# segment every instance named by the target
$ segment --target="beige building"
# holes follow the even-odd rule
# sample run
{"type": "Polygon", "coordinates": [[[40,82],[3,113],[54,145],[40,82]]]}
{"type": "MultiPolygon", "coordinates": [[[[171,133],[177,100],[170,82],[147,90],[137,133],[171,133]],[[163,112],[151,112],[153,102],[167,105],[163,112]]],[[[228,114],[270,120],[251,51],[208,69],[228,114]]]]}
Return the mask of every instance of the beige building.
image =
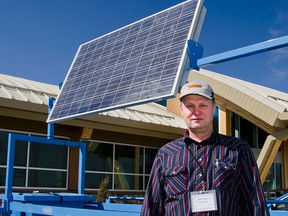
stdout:
{"type": "MultiPolygon", "coordinates": [[[[86,174],[85,188],[88,193],[92,193],[98,190],[99,184],[104,177],[108,176],[110,180],[109,190],[113,193],[120,193],[143,194],[157,149],[166,143],[182,136],[185,129],[185,125],[179,113],[179,103],[177,98],[167,100],[166,106],[155,103],[151,103],[134,106],[61,122],[55,124],[55,138],[87,142],[86,174]]],[[[221,133],[237,136],[248,141],[256,157],[265,191],[277,188],[288,188],[288,161],[287,157],[288,133],[288,94],[209,71],[205,70],[199,72],[191,71],[189,79],[201,79],[209,82],[214,89],[218,108],[215,114],[215,123],[221,133]]],[[[36,82],[6,75],[0,74],[0,188],[5,189],[5,173],[8,136],[9,132],[26,134],[35,136],[47,136],[48,98],[57,96],[59,92],[58,86],[36,82]]],[[[78,148],[58,147],[26,142],[16,144],[16,151],[14,171],[14,186],[15,190],[29,191],[33,190],[58,191],[77,191],[78,159],[78,148]]]]}

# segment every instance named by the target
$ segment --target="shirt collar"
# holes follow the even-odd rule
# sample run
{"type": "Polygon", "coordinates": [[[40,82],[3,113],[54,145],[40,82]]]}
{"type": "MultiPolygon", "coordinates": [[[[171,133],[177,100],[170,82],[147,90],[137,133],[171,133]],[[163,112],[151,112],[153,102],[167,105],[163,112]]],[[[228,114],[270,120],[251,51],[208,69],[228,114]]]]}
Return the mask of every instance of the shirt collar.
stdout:
{"type": "Polygon", "coordinates": [[[208,139],[204,140],[201,142],[200,143],[196,141],[189,137],[189,133],[187,129],[184,134],[184,141],[186,145],[189,145],[193,143],[196,144],[201,144],[202,146],[205,145],[213,145],[216,141],[216,140],[218,133],[215,129],[208,139]]]}

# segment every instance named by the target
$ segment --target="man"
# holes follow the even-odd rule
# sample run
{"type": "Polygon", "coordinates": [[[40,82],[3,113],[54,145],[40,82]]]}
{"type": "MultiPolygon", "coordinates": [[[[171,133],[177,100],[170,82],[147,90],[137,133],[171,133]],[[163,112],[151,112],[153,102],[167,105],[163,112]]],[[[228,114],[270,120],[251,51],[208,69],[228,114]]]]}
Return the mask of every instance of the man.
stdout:
{"type": "Polygon", "coordinates": [[[158,152],[155,158],[147,188],[141,212],[141,215],[149,215],[153,216],[168,215],[182,216],[189,215],[241,216],[248,215],[258,216],[269,215],[266,204],[256,162],[252,152],[248,144],[244,141],[234,137],[222,135],[213,129],[213,117],[216,107],[213,90],[208,84],[198,80],[186,84],[182,87],[180,95],[180,107],[183,118],[187,126],[187,130],[182,138],[171,142],[163,146],[158,152]]]}

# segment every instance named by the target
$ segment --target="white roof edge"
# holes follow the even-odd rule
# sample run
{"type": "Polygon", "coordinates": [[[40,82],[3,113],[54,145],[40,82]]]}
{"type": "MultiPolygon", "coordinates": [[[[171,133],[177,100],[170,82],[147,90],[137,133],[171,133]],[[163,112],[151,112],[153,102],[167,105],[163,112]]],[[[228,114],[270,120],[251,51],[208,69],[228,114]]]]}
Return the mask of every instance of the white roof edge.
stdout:
{"type": "Polygon", "coordinates": [[[57,95],[59,92],[59,87],[55,85],[44,83],[27,79],[13,76],[4,74],[0,74],[0,85],[13,88],[24,89],[28,91],[30,90],[35,92],[40,92],[48,94],[52,94],[57,95]]]}

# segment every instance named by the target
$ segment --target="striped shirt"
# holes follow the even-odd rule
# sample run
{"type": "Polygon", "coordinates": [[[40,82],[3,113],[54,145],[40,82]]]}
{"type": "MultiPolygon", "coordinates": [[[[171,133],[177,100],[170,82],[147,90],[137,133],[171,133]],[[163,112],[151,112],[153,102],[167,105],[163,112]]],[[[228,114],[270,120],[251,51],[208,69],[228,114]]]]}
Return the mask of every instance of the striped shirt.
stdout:
{"type": "Polygon", "coordinates": [[[141,211],[141,216],[158,216],[162,215],[169,216],[201,215],[228,216],[242,216],[247,215],[260,216],[269,215],[262,187],[260,180],[258,168],[253,154],[248,144],[244,141],[234,137],[224,135],[214,132],[210,138],[199,143],[189,138],[188,132],[181,138],[171,142],[163,146],[156,155],[147,187],[144,200],[141,211]],[[215,211],[192,213],[191,198],[190,191],[215,190],[218,210],[215,211]]]}

